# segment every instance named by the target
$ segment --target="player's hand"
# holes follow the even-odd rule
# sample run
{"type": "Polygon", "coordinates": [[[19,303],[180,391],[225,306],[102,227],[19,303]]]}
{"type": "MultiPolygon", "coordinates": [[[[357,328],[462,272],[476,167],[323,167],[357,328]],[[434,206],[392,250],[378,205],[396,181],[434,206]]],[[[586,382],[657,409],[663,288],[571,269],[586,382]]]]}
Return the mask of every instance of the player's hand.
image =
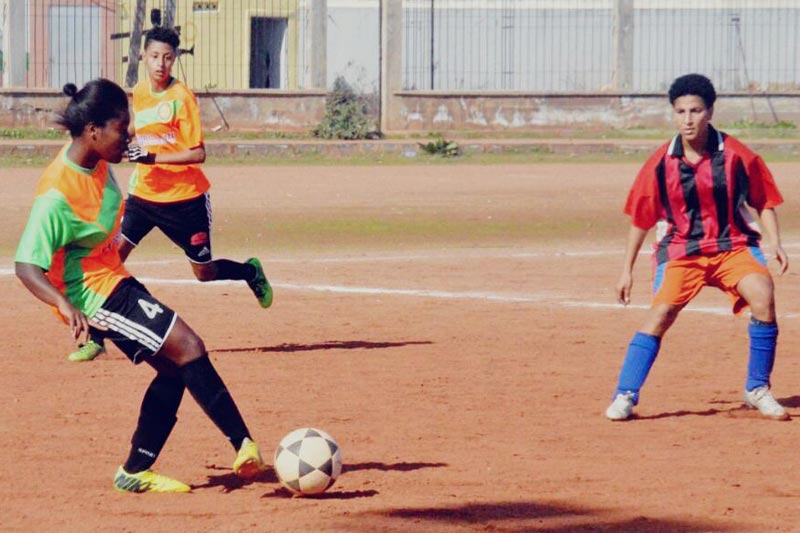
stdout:
{"type": "Polygon", "coordinates": [[[633,283],[633,277],[631,273],[626,271],[621,275],[616,287],[617,301],[625,306],[630,303],[630,296],[633,283]]]}
{"type": "Polygon", "coordinates": [[[787,255],[781,246],[777,246],[774,251],[775,257],[779,265],[778,275],[783,275],[787,271],[789,264],[788,256],[787,255]]]}
{"type": "Polygon", "coordinates": [[[140,146],[136,144],[131,144],[128,148],[128,156],[129,162],[137,163],[150,164],[154,163],[155,159],[155,155],[149,152],[140,146]]]}
{"type": "Polygon", "coordinates": [[[78,340],[83,343],[88,342],[89,332],[89,319],[79,310],[67,300],[63,299],[57,306],[59,312],[68,323],[73,339],[78,340]]]}

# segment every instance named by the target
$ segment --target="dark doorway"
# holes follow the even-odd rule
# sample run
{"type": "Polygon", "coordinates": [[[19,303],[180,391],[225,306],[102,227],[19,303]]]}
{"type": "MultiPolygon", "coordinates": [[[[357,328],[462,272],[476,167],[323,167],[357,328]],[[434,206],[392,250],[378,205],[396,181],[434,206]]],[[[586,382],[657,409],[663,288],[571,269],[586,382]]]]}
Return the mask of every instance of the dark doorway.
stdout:
{"type": "Polygon", "coordinates": [[[286,49],[286,35],[289,21],[285,18],[253,17],[251,21],[250,54],[250,73],[249,88],[285,88],[286,80],[282,73],[285,61],[286,49]]]}

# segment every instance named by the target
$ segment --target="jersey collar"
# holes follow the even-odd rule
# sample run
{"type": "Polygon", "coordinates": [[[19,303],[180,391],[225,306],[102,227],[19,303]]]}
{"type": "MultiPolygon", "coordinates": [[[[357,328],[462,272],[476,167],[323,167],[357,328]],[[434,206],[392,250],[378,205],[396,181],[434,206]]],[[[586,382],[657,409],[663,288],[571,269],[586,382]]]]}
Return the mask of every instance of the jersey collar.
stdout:
{"type": "MultiPolygon", "coordinates": [[[[708,129],[707,149],[710,154],[723,151],[724,149],[724,136],[709,124],[708,129]]],[[[667,151],[668,155],[675,158],[681,158],[684,156],[684,152],[680,134],[677,134],[672,140],[667,151]]]]}

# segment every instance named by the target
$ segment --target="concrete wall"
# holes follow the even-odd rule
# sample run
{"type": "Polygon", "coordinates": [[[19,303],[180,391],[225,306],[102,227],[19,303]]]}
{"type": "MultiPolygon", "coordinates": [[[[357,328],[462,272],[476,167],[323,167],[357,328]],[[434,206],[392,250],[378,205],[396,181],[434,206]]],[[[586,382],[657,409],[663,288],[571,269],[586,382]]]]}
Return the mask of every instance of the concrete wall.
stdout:
{"type": "MultiPolygon", "coordinates": [[[[429,92],[398,92],[392,101],[384,131],[413,132],[481,131],[490,132],[508,131],[525,132],[572,129],[613,129],[659,127],[670,126],[671,109],[665,95],[552,95],[463,93],[453,94],[429,92]]],[[[730,123],[744,119],[756,122],[773,123],[776,119],[800,125],[800,93],[770,97],[741,95],[721,95],[716,103],[714,121],[719,124],[730,123]]]]}
{"type": "MultiPolygon", "coordinates": [[[[472,131],[495,132],[539,132],[588,129],[662,128],[670,124],[671,112],[665,95],[605,95],[585,96],[555,95],[413,92],[396,92],[389,107],[391,111],[386,117],[385,132],[412,133],[472,131]]],[[[207,131],[227,128],[239,132],[308,132],[317,126],[324,113],[325,93],[321,91],[288,92],[273,90],[234,92],[200,92],[198,96],[203,124],[207,131]]],[[[721,95],[716,104],[714,123],[729,124],[742,119],[770,124],[776,119],[800,125],[800,94],[765,96],[721,95]]],[[[61,94],[51,90],[21,91],[0,89],[0,127],[49,127],[53,125],[53,112],[66,105],[67,99],[61,94]]]]}
{"type": "MultiPolygon", "coordinates": [[[[304,91],[288,93],[284,91],[260,90],[243,92],[200,92],[198,98],[202,121],[206,130],[222,129],[227,124],[231,130],[241,132],[260,131],[307,132],[317,126],[324,113],[325,92],[319,91],[304,91]]],[[[67,99],[62,93],[50,90],[24,90],[0,90],[0,127],[32,127],[45,128],[53,126],[54,113],[67,105],[67,99]]]]}

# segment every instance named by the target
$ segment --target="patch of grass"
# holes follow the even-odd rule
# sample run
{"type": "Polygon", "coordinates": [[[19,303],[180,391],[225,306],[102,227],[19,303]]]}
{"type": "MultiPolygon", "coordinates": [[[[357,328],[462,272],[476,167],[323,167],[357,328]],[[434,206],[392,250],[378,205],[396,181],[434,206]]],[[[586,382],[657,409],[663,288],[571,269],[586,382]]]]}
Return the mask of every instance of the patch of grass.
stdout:
{"type": "Polygon", "coordinates": [[[19,128],[0,128],[0,140],[64,140],[68,139],[68,135],[64,130],[54,128],[17,127],[19,128]]]}

